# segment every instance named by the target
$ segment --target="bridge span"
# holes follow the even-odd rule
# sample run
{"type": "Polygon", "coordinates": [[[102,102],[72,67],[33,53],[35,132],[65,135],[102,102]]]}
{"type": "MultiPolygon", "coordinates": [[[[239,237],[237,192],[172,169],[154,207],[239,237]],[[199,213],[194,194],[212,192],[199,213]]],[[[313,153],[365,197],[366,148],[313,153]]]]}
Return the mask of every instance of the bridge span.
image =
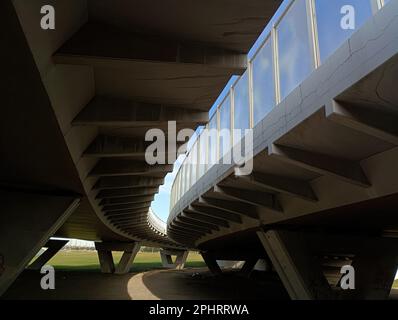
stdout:
{"type": "Polygon", "coordinates": [[[95,0],[5,0],[0,3],[2,41],[6,44],[2,51],[2,107],[0,148],[2,152],[0,177],[2,206],[0,218],[0,250],[1,260],[0,295],[52,236],[97,241],[103,272],[125,272],[132,262],[139,245],[155,246],[167,249],[167,253],[183,254],[187,247],[169,238],[165,232],[165,226],[150,212],[150,206],[166,174],[172,170],[174,164],[148,165],[145,160],[145,151],[148,145],[144,138],[147,131],[152,128],[162,129],[167,133],[168,121],[176,121],[177,129],[192,128],[207,122],[210,107],[232,76],[242,74],[247,66],[247,53],[280,4],[280,0],[265,1],[253,0],[245,2],[225,0],[219,1],[167,1],[95,0]],[[49,5],[55,13],[55,29],[42,29],[42,21],[49,5]],[[120,270],[115,270],[111,256],[112,249],[126,252],[120,270]]]}
{"type": "Polygon", "coordinates": [[[327,1],[314,1],[315,7],[308,6],[308,2],[298,0],[287,6],[271,27],[263,43],[249,61],[248,70],[239,78],[209,121],[205,128],[217,130],[216,134],[206,134],[206,129],[196,140],[177,174],[172,193],[172,207],[168,222],[168,236],[177,242],[200,249],[208,266],[215,273],[222,273],[216,260],[231,260],[246,261],[243,270],[249,273],[260,258],[264,260],[268,270],[277,272],[290,296],[295,299],[360,298],[375,299],[388,297],[398,265],[398,216],[394,213],[398,203],[398,94],[394,84],[398,82],[398,1],[386,2],[384,8],[369,10],[369,15],[355,33],[350,34],[331,23],[319,10],[327,1]],[[348,293],[340,289],[341,267],[349,264],[355,269],[357,289],[348,293]],[[253,129],[244,137],[231,133],[227,136],[221,131],[231,129],[253,129]],[[234,150],[242,151],[246,164],[232,161],[234,150]],[[253,166],[251,172],[242,172],[242,166],[253,166]]]}

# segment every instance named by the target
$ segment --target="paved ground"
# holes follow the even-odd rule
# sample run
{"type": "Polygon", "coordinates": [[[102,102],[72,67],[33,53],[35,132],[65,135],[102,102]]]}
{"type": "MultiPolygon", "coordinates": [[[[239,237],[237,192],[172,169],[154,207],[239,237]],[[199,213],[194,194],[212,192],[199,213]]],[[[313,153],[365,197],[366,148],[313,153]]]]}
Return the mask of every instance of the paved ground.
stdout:
{"type": "MultiPolygon", "coordinates": [[[[156,270],[140,273],[133,273],[125,275],[107,275],[94,271],[56,271],[56,289],[46,291],[41,289],[40,284],[41,274],[27,269],[17,280],[2,299],[47,299],[78,300],[85,299],[94,300],[98,299],[109,300],[156,300],[160,299],[171,300],[187,300],[191,299],[204,300],[232,300],[236,299],[253,300],[263,300],[288,299],[287,295],[280,283],[274,276],[259,272],[253,273],[250,279],[243,277],[236,272],[226,272],[221,276],[213,277],[206,268],[189,268],[182,271],[172,270],[156,270]]],[[[391,299],[398,300],[398,290],[392,290],[391,299]]]]}
{"type": "Polygon", "coordinates": [[[45,291],[40,288],[40,280],[42,275],[37,272],[25,271],[13,285],[5,295],[3,299],[97,299],[150,300],[163,299],[174,300],[197,299],[201,300],[224,299],[288,299],[285,291],[275,278],[258,274],[254,274],[251,280],[240,276],[235,272],[229,272],[221,276],[215,277],[210,274],[205,267],[198,269],[187,269],[182,271],[170,270],[156,270],[142,273],[123,275],[104,275],[97,272],[56,272],[56,289],[45,291]]]}

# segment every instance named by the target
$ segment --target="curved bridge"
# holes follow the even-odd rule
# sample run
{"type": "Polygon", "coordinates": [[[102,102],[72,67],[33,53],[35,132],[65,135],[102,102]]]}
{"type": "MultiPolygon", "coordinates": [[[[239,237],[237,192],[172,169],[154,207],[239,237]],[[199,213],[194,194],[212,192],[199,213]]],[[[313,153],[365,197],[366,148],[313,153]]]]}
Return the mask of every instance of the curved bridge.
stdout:
{"type": "Polygon", "coordinates": [[[210,269],[216,273],[222,272],[215,260],[245,260],[244,270],[250,272],[259,259],[264,259],[269,270],[276,270],[291,297],[303,299],[341,297],[370,298],[387,298],[398,266],[397,240],[398,218],[393,209],[398,205],[398,172],[395,167],[398,160],[398,94],[394,85],[398,80],[398,1],[384,2],[385,8],[375,8],[370,1],[368,18],[353,35],[330,23],[320,9],[322,1],[310,2],[316,6],[308,6],[308,2],[298,0],[287,6],[269,29],[269,34],[250,62],[248,71],[236,82],[207,125],[205,129],[217,129],[218,134],[206,136],[203,132],[193,145],[178,173],[172,190],[172,208],[168,223],[168,235],[177,242],[200,249],[210,269]],[[348,293],[339,288],[340,272],[343,265],[350,265],[355,268],[358,289],[348,293]],[[252,163],[253,171],[242,176],[242,164],[226,161],[239,146],[246,159],[246,167],[252,163]],[[220,131],[231,129],[252,129],[253,143],[250,149],[250,139],[236,139],[232,133],[226,137],[220,131]]]}
{"type": "Polygon", "coordinates": [[[1,195],[6,214],[1,217],[0,255],[5,259],[5,271],[0,281],[0,295],[52,236],[100,241],[101,261],[108,273],[113,271],[110,252],[115,249],[125,251],[126,255],[122,260],[126,270],[136,251],[136,244],[160,247],[174,253],[186,249],[186,245],[177,243],[166,235],[165,226],[150,212],[150,206],[166,174],[172,170],[174,164],[148,165],[145,160],[145,152],[148,145],[144,138],[147,131],[152,128],[162,129],[167,136],[168,121],[175,121],[177,129],[192,128],[207,122],[209,109],[232,76],[242,74],[247,66],[247,53],[280,4],[281,0],[265,1],[251,0],[243,5],[242,1],[174,1],[172,5],[165,1],[97,0],[49,0],[45,4],[53,7],[55,16],[55,30],[42,29],[41,24],[47,10],[42,11],[43,1],[6,0],[1,2],[1,20],[5,24],[7,48],[3,50],[2,71],[7,83],[4,97],[0,147],[4,156],[1,163],[1,195]],[[27,242],[18,249],[9,247],[12,233],[27,242]]]}

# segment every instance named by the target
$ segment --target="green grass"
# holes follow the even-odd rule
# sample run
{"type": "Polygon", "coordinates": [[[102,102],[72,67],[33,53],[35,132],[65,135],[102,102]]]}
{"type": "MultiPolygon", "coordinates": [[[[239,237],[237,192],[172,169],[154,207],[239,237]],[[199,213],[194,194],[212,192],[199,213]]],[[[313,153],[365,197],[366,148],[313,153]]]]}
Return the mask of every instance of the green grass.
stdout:
{"type": "MultiPolygon", "coordinates": [[[[98,258],[96,251],[62,250],[47,263],[51,265],[57,270],[64,271],[98,271],[100,268],[98,258]]],[[[130,272],[139,272],[162,268],[159,251],[155,253],[147,252],[138,252],[130,272]]],[[[198,253],[190,252],[185,265],[187,267],[201,267],[205,266],[202,258],[198,253]]],[[[115,252],[113,253],[115,264],[119,261],[122,254],[121,252],[115,252]]]]}
{"type": "Polygon", "coordinates": [[[398,279],[394,281],[393,286],[394,289],[398,289],[398,279]]]}

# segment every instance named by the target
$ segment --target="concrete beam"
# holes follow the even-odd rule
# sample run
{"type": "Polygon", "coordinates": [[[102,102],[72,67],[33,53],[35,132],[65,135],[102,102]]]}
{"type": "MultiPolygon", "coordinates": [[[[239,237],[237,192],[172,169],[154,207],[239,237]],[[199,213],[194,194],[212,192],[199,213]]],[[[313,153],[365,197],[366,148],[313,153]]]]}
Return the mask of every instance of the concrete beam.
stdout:
{"type": "Polygon", "coordinates": [[[148,196],[152,195],[158,192],[158,188],[133,188],[131,189],[126,188],[122,189],[118,189],[102,190],[97,194],[96,199],[98,199],[123,198],[129,196],[133,196],[137,197],[148,196]]]}
{"type": "Polygon", "coordinates": [[[115,205],[105,206],[101,209],[105,212],[105,216],[108,215],[117,215],[116,211],[117,212],[121,210],[133,210],[145,208],[150,207],[151,203],[152,202],[142,202],[144,203],[136,204],[131,204],[115,205]]]}
{"type": "Polygon", "coordinates": [[[136,216],[137,214],[146,213],[149,211],[150,205],[147,205],[149,206],[133,209],[120,210],[111,212],[105,212],[105,216],[110,219],[123,219],[125,216],[134,215],[136,216]]]}
{"type": "Polygon", "coordinates": [[[134,63],[145,61],[145,62],[162,63],[195,64],[229,70],[237,74],[241,74],[247,69],[247,59],[246,55],[229,50],[213,48],[200,44],[190,44],[162,37],[143,35],[137,33],[125,32],[107,25],[95,23],[88,23],[60,48],[54,57],[55,63],[66,64],[90,64],[90,58],[106,60],[125,60],[134,63]]]}
{"type": "Polygon", "coordinates": [[[183,222],[179,220],[175,219],[173,222],[174,224],[175,225],[191,231],[199,231],[205,233],[203,234],[208,234],[212,233],[213,230],[212,229],[201,226],[196,225],[183,222]]]}
{"type": "Polygon", "coordinates": [[[319,262],[309,251],[304,240],[297,234],[293,232],[272,230],[265,232],[260,230],[257,234],[282,282],[291,298],[295,300],[332,299],[335,297],[321,269],[319,262]]]}
{"type": "Polygon", "coordinates": [[[95,97],[77,116],[71,123],[76,126],[86,126],[84,125],[95,126],[140,127],[155,127],[163,125],[167,126],[168,121],[174,121],[186,124],[193,124],[193,127],[206,124],[208,120],[208,112],[200,111],[179,107],[174,107],[136,102],[111,98],[99,97],[95,97]]]}
{"type": "Polygon", "coordinates": [[[112,177],[105,177],[99,178],[95,185],[93,189],[95,190],[116,189],[126,188],[147,187],[157,187],[164,183],[164,178],[149,177],[135,176],[116,176],[112,177]]]}
{"type": "Polygon", "coordinates": [[[104,158],[99,161],[98,163],[90,173],[89,176],[92,177],[101,177],[124,176],[137,176],[155,174],[163,174],[165,175],[173,170],[173,165],[150,165],[142,161],[126,159],[104,158]]]}
{"type": "MultiPolygon", "coordinates": [[[[217,185],[214,188],[214,192],[221,194],[229,198],[255,206],[266,208],[278,212],[283,212],[283,210],[277,199],[275,195],[257,191],[251,190],[245,190],[232,187],[228,187],[217,185]]],[[[252,218],[257,219],[259,215],[252,215],[252,218]]]]}
{"type": "Polygon", "coordinates": [[[130,216],[120,217],[108,217],[108,220],[115,224],[121,224],[125,226],[128,226],[142,224],[146,224],[148,223],[146,218],[137,217],[136,213],[132,212],[128,215],[130,216]]]}
{"type": "Polygon", "coordinates": [[[2,204],[2,208],[0,216],[0,254],[3,258],[3,272],[0,278],[0,296],[4,293],[16,278],[24,269],[39,251],[62,225],[71,214],[78,207],[80,200],[74,195],[58,195],[11,191],[0,191],[0,199],[2,204]],[[14,240],[18,237],[18,241],[14,240]]]}
{"type": "MultiPolygon", "coordinates": [[[[227,220],[228,221],[240,224],[243,222],[241,216],[246,214],[239,210],[244,208],[237,208],[233,209],[229,202],[217,199],[200,197],[199,202],[200,205],[192,204],[189,207],[188,212],[194,212],[212,216],[227,220]]],[[[252,216],[251,212],[248,213],[252,216]]]]}
{"type": "Polygon", "coordinates": [[[220,229],[217,225],[206,222],[198,221],[182,215],[178,215],[180,216],[176,217],[176,220],[181,222],[195,226],[206,228],[212,230],[219,231],[220,229]]]}
{"type": "Polygon", "coordinates": [[[236,179],[245,181],[257,186],[295,197],[308,201],[314,202],[318,201],[317,197],[311,186],[308,182],[270,174],[266,174],[258,172],[254,172],[250,175],[246,176],[236,176],[236,179]]]}
{"type": "MultiPolygon", "coordinates": [[[[110,157],[144,157],[147,149],[154,141],[146,141],[142,138],[128,137],[122,137],[103,135],[99,135],[84,152],[84,156],[89,157],[99,158],[110,157]]],[[[179,142],[174,145],[174,149],[168,143],[168,141],[164,141],[165,146],[165,150],[162,154],[167,157],[168,153],[172,153],[176,154],[179,147],[183,144],[179,142]]],[[[158,155],[161,153],[159,151],[158,155]]]]}
{"type": "Polygon", "coordinates": [[[60,251],[69,241],[70,240],[57,240],[51,239],[46,243],[47,244],[43,247],[48,249],[42,253],[39,257],[37,257],[35,261],[29,265],[28,269],[39,271],[42,267],[60,251]]]}
{"type": "Polygon", "coordinates": [[[181,214],[182,217],[191,218],[189,219],[201,222],[205,222],[222,227],[227,228],[230,226],[227,220],[216,218],[209,215],[206,215],[189,211],[183,211],[181,214]]]}
{"type": "Polygon", "coordinates": [[[131,204],[136,204],[146,202],[150,202],[154,200],[154,195],[149,195],[145,196],[132,196],[126,197],[114,198],[102,199],[99,204],[100,206],[111,205],[131,204]]]}
{"type": "Polygon", "coordinates": [[[289,147],[273,145],[269,147],[269,155],[287,163],[303,168],[322,175],[334,176],[334,177],[352,184],[367,188],[371,186],[361,166],[358,162],[343,159],[339,159],[334,157],[289,147]]]}
{"type": "Polygon", "coordinates": [[[207,234],[205,233],[207,232],[199,231],[198,229],[194,230],[191,230],[184,227],[182,227],[178,225],[173,222],[171,226],[172,228],[180,232],[193,237],[201,237],[207,234]]]}
{"type": "Polygon", "coordinates": [[[181,239],[181,237],[184,239],[192,240],[192,241],[200,237],[196,234],[193,234],[188,231],[188,230],[177,227],[178,226],[171,225],[168,229],[168,234],[170,233],[176,235],[178,235],[181,239]]]}
{"type": "MultiPolygon", "coordinates": [[[[240,216],[245,216],[254,219],[258,219],[258,215],[257,208],[248,204],[236,201],[224,200],[212,198],[202,198],[204,197],[198,199],[200,203],[204,199],[206,200],[203,203],[217,209],[240,216]]],[[[195,205],[191,205],[192,208],[195,208],[195,205]]]]}
{"type": "Polygon", "coordinates": [[[398,145],[398,130],[396,124],[398,120],[396,115],[368,108],[363,108],[352,106],[348,104],[339,102],[332,100],[326,107],[326,115],[328,119],[341,125],[380,139],[380,140],[388,142],[394,145],[398,145]]]}

